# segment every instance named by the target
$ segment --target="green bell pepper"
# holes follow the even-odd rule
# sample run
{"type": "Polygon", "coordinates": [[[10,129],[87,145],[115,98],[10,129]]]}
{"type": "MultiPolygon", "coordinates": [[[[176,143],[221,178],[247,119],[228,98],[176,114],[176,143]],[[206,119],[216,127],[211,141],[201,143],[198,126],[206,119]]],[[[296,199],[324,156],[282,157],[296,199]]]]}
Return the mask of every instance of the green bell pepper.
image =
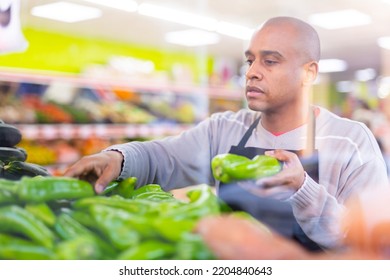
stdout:
{"type": "Polygon", "coordinates": [[[130,247],[135,246],[140,242],[141,236],[145,236],[148,234],[152,233],[148,224],[147,219],[142,216],[120,209],[102,205],[92,205],[89,209],[98,229],[111,243],[114,247],[120,250],[124,250],[130,247]]]}
{"type": "Polygon", "coordinates": [[[28,238],[33,241],[37,244],[42,245],[48,248],[52,248],[54,243],[54,239],[55,237],[51,230],[40,220],[38,219],[32,214],[23,208],[14,204],[9,206],[5,206],[0,208],[0,232],[3,232],[19,234],[23,236],[28,238]]]}
{"type": "Polygon", "coordinates": [[[154,192],[164,192],[160,185],[156,184],[146,184],[148,185],[144,185],[134,190],[131,195],[131,198],[134,198],[145,193],[154,192]]]}
{"type": "Polygon", "coordinates": [[[61,239],[65,241],[69,241],[82,236],[89,239],[87,240],[90,244],[94,243],[93,248],[97,247],[102,254],[101,258],[112,259],[116,255],[116,251],[112,247],[111,245],[104,240],[97,234],[77,221],[67,213],[61,213],[57,218],[56,222],[54,226],[55,231],[61,239]]]}
{"type": "Polygon", "coordinates": [[[46,203],[42,202],[43,203],[27,203],[24,208],[29,212],[39,219],[46,225],[50,227],[54,226],[56,220],[56,216],[55,214],[50,207],[46,203]]]}
{"type": "Polygon", "coordinates": [[[136,187],[137,178],[135,177],[129,177],[125,179],[120,181],[118,180],[112,181],[104,190],[100,195],[110,196],[117,195],[118,195],[124,198],[130,198],[132,195],[134,191],[135,185],[136,187]]]}
{"type": "Polygon", "coordinates": [[[43,202],[62,199],[75,199],[84,197],[95,196],[95,192],[92,185],[86,181],[79,180],[74,178],[58,177],[40,177],[25,177],[20,181],[20,185],[18,189],[18,196],[21,201],[32,202],[43,202]]]}
{"type": "Polygon", "coordinates": [[[200,235],[188,232],[183,234],[182,238],[176,243],[176,251],[174,259],[187,260],[215,260],[216,256],[212,252],[207,246],[200,235]]]}
{"type": "Polygon", "coordinates": [[[176,220],[198,219],[208,215],[215,215],[220,214],[220,203],[218,197],[214,194],[209,186],[204,184],[205,185],[199,185],[198,188],[191,190],[187,192],[187,196],[190,201],[179,206],[166,211],[164,214],[165,217],[172,217],[176,220]]]}
{"type": "Polygon", "coordinates": [[[220,181],[223,183],[229,183],[235,181],[257,179],[274,175],[281,171],[282,165],[280,161],[273,157],[265,155],[258,155],[251,159],[244,156],[233,154],[227,153],[225,154],[220,154],[214,157],[211,162],[212,172],[215,179],[220,181]]]}
{"type": "Polygon", "coordinates": [[[48,260],[57,259],[53,251],[43,246],[35,244],[32,242],[21,238],[8,235],[4,234],[0,234],[0,259],[3,260],[48,260]]]}
{"type": "Polygon", "coordinates": [[[98,196],[82,198],[77,200],[72,203],[72,208],[80,210],[88,208],[93,205],[102,205],[109,206],[115,208],[119,208],[131,212],[135,213],[142,214],[148,211],[154,206],[150,203],[144,203],[141,201],[137,201],[130,199],[126,199],[120,196],[114,195],[116,196],[105,197],[107,196],[98,196]]]}
{"type": "Polygon", "coordinates": [[[19,182],[0,178],[0,205],[11,204],[13,204],[17,202],[17,191],[19,186],[19,182]]]}
{"type": "Polygon", "coordinates": [[[71,239],[62,241],[57,244],[55,250],[58,259],[63,260],[99,260],[104,258],[104,253],[94,239],[88,236],[81,235],[71,239]]]}
{"type": "Polygon", "coordinates": [[[156,240],[146,240],[138,245],[130,248],[122,252],[118,257],[119,260],[155,260],[170,259],[175,252],[175,247],[173,244],[160,241],[156,240]]]}

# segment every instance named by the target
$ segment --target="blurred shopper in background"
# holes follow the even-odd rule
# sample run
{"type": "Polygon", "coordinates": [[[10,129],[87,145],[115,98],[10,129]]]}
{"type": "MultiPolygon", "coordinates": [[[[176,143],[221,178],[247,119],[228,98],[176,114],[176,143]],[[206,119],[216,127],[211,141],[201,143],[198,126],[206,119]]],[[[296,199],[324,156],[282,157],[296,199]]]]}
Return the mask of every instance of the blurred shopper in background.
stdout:
{"type": "Polygon", "coordinates": [[[109,147],[100,153],[84,157],[68,169],[64,175],[88,180],[94,184],[97,192],[101,192],[113,180],[133,176],[137,177],[139,186],[149,183],[157,183],[167,190],[205,183],[216,186],[218,195],[225,200],[227,187],[214,181],[210,164],[214,156],[224,153],[234,153],[252,158],[256,155],[265,153],[283,162],[283,170],[277,175],[260,180],[251,186],[249,203],[248,191],[236,184],[232,201],[228,201],[229,205],[246,210],[259,220],[266,223],[281,214],[294,220],[278,224],[272,228],[311,250],[332,249],[342,245],[345,234],[338,225],[345,209],[344,201],[366,189],[387,185],[388,181],[385,163],[378,145],[371,131],[362,123],[339,117],[324,108],[310,104],[311,89],[318,73],[318,64],[320,57],[320,41],[314,28],[299,19],[288,17],[276,17],[268,20],[255,32],[245,53],[248,66],[246,74],[246,89],[245,94],[249,108],[234,112],[216,113],[193,128],[177,136],[153,141],[127,143],[109,147]]]}

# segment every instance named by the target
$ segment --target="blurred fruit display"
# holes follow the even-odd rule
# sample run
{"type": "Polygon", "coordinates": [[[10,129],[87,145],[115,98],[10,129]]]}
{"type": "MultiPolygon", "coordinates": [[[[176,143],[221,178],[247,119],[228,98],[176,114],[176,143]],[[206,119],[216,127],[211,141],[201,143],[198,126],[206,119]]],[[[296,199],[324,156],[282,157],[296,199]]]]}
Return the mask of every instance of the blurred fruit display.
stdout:
{"type": "Polygon", "coordinates": [[[41,165],[45,166],[46,165],[50,165],[56,163],[57,161],[56,151],[46,143],[33,142],[25,140],[24,140],[18,145],[21,147],[25,150],[28,155],[28,156],[27,160],[30,162],[41,165]]]}
{"type": "Polygon", "coordinates": [[[79,157],[97,152],[111,144],[124,142],[135,139],[153,139],[177,134],[191,127],[209,115],[209,101],[214,97],[222,97],[236,101],[240,99],[237,91],[195,86],[170,85],[165,79],[161,85],[157,84],[153,81],[147,82],[145,80],[128,82],[124,79],[118,80],[99,78],[92,78],[54,73],[27,73],[10,70],[2,73],[0,80],[0,117],[7,123],[13,124],[23,133],[23,140],[19,145],[28,152],[28,161],[37,164],[52,167],[57,164],[63,166],[77,160],[79,157]]]}

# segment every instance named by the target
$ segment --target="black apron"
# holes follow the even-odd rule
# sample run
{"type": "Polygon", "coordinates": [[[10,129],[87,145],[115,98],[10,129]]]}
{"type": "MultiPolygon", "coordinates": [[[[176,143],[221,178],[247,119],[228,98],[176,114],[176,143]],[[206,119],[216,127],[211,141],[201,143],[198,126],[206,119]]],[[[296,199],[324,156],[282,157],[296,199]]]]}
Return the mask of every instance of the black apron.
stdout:
{"type": "MultiPolygon", "coordinates": [[[[255,218],[283,236],[294,240],[310,251],[318,251],[322,249],[305,234],[294,217],[291,205],[288,202],[270,197],[263,197],[253,194],[240,186],[240,183],[224,184],[221,183],[218,190],[218,195],[232,210],[239,211],[244,211],[250,214],[255,218]]],[[[264,154],[267,149],[252,147],[245,147],[246,144],[253,131],[259,124],[260,116],[249,128],[237,146],[232,146],[229,153],[245,156],[251,159],[257,155],[264,154]]],[[[318,183],[318,153],[314,152],[312,156],[307,158],[300,157],[301,162],[308,175],[318,183]]],[[[315,132],[315,120],[312,127],[315,132]]],[[[297,153],[299,156],[299,151],[290,151],[297,153]]]]}

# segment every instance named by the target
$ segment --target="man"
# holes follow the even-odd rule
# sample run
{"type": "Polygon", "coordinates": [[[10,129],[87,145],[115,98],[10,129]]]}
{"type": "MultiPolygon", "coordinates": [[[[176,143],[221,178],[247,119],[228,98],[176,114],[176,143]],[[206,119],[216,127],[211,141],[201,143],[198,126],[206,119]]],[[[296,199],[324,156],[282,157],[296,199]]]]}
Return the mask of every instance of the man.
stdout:
{"type": "MultiPolygon", "coordinates": [[[[193,128],[177,136],[155,141],[127,143],[110,147],[101,153],[85,157],[71,167],[64,175],[77,177],[95,182],[95,190],[100,193],[111,180],[133,176],[138,177],[138,184],[157,183],[167,190],[203,183],[217,186],[218,194],[223,197],[227,186],[220,186],[212,176],[210,162],[215,155],[227,152],[244,155],[250,158],[264,152],[284,162],[283,170],[275,176],[260,180],[255,188],[251,186],[251,206],[258,207],[259,216],[253,215],[260,220],[268,214],[264,207],[268,205],[271,218],[279,209],[274,201],[283,201],[289,205],[279,204],[295,220],[289,224],[287,235],[299,240],[301,244],[308,244],[307,239],[322,248],[333,248],[339,245],[344,233],[337,227],[344,208],[343,203],[351,195],[369,187],[387,184],[387,177],[385,163],[374,137],[364,124],[338,117],[327,110],[310,104],[309,96],[312,84],[317,77],[320,54],[320,45],[317,33],[310,25],[298,19],[287,17],[277,17],[266,21],[254,34],[245,53],[248,64],[246,76],[246,96],[249,108],[235,112],[216,113],[193,128]],[[270,201],[275,193],[284,197],[270,201]],[[306,158],[315,164],[305,165],[306,158]],[[289,230],[297,225],[298,230],[289,230]]],[[[246,194],[244,189],[237,185],[232,195],[236,198],[246,194]]],[[[245,201],[237,201],[238,205],[245,206],[245,201]]],[[[284,225],[280,232],[287,232],[284,225]]]]}

